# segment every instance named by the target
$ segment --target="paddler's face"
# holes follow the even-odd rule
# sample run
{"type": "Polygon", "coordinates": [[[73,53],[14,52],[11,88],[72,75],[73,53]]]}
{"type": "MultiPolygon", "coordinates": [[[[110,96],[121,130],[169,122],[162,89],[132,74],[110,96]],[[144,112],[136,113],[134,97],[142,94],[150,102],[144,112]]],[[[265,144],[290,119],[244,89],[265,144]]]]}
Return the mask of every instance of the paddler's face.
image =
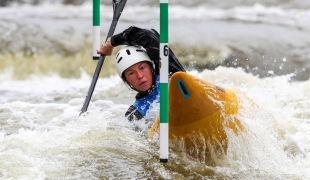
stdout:
{"type": "Polygon", "coordinates": [[[152,85],[152,73],[150,65],[146,62],[139,62],[126,69],[124,73],[126,79],[129,83],[132,86],[139,91],[143,91],[142,92],[149,90],[152,85]]]}

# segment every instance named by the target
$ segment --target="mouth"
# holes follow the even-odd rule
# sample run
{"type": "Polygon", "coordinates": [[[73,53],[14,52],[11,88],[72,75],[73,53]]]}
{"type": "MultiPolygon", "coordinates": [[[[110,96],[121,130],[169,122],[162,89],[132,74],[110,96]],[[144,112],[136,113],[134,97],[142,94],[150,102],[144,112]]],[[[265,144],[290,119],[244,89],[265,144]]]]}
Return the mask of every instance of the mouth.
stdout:
{"type": "Polygon", "coordinates": [[[148,81],[144,81],[140,83],[139,86],[142,86],[146,84],[147,82],[148,81]]]}

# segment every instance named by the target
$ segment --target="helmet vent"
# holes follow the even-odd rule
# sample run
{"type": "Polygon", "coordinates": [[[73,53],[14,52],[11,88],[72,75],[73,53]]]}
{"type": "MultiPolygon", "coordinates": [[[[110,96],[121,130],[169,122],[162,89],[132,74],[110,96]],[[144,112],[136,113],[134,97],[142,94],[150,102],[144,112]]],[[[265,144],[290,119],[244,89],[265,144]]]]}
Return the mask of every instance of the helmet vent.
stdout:
{"type": "Polygon", "coordinates": [[[117,62],[118,64],[122,59],[122,57],[120,57],[117,62]]]}
{"type": "Polygon", "coordinates": [[[129,56],[131,54],[129,49],[126,50],[126,51],[129,56]]]}
{"type": "Polygon", "coordinates": [[[120,53],[119,52],[116,56],[116,60],[117,59],[120,53]]]}
{"type": "Polygon", "coordinates": [[[145,52],[143,50],[139,49],[135,50],[138,52],[145,52]]]}

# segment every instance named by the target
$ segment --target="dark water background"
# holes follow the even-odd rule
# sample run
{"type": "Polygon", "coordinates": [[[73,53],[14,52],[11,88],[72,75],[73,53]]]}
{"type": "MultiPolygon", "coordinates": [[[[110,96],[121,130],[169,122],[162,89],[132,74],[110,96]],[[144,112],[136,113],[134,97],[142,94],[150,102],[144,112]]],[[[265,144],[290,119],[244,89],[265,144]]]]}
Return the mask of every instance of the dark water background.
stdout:
{"type": "MultiPolygon", "coordinates": [[[[308,80],[310,75],[309,53],[310,45],[310,14],[309,10],[310,2],[305,0],[293,1],[271,1],[265,0],[258,3],[254,1],[243,1],[237,0],[224,2],[212,1],[202,1],[196,0],[192,1],[170,0],[169,27],[170,36],[169,43],[187,69],[213,69],[219,65],[231,67],[241,67],[247,72],[264,77],[292,74],[292,80],[308,80]]],[[[33,0],[5,1],[1,0],[1,5],[6,7],[1,8],[0,28],[1,38],[0,52],[4,55],[13,53],[14,57],[18,52],[31,56],[40,52],[60,54],[67,56],[72,56],[78,51],[87,47],[91,46],[92,28],[91,1],[76,0],[68,1],[39,1],[33,0]],[[55,6],[59,8],[47,8],[55,6]]],[[[117,28],[116,33],[132,25],[136,25],[141,27],[158,29],[159,25],[158,18],[158,1],[138,1],[130,0],[127,4],[117,28]]],[[[112,1],[102,1],[101,19],[102,41],[107,33],[112,13],[110,7],[112,1]]],[[[10,63],[2,63],[1,67],[6,68],[10,63]]],[[[56,69],[52,71],[62,72],[56,69]]],[[[106,75],[116,72],[112,71],[106,75]]]]}
{"type": "MultiPolygon", "coordinates": [[[[223,2],[219,2],[215,0],[194,0],[190,1],[176,0],[170,0],[169,3],[173,3],[189,7],[202,6],[210,6],[224,8],[229,8],[237,6],[251,6],[256,3],[259,3],[255,0],[235,0],[223,2]]],[[[279,6],[285,8],[308,9],[310,6],[310,2],[305,0],[293,0],[295,1],[289,0],[285,1],[277,0],[262,0],[258,2],[266,6],[279,6]]],[[[89,2],[89,0],[40,0],[42,1],[36,0],[1,0],[0,2],[1,6],[8,6],[12,4],[12,3],[25,4],[38,5],[46,2],[57,3],[77,5],[80,5],[86,2],[89,2]]],[[[132,4],[141,5],[149,5],[151,6],[158,5],[159,2],[155,0],[150,0],[146,1],[142,0],[131,0],[132,4]]],[[[112,1],[101,1],[101,4],[110,5],[112,4],[112,1]]]]}

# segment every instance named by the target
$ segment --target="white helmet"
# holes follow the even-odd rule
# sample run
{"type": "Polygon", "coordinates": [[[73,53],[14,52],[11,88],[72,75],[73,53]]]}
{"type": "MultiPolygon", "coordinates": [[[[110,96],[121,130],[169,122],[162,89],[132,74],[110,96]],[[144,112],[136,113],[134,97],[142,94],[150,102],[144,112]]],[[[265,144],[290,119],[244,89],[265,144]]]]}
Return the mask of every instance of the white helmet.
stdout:
{"type": "Polygon", "coordinates": [[[152,62],[147,53],[145,49],[139,46],[126,46],[119,50],[119,51],[116,56],[115,61],[115,63],[116,69],[120,77],[122,77],[122,73],[128,68],[133,65],[139,62],[146,61],[153,63],[152,62]]]}

